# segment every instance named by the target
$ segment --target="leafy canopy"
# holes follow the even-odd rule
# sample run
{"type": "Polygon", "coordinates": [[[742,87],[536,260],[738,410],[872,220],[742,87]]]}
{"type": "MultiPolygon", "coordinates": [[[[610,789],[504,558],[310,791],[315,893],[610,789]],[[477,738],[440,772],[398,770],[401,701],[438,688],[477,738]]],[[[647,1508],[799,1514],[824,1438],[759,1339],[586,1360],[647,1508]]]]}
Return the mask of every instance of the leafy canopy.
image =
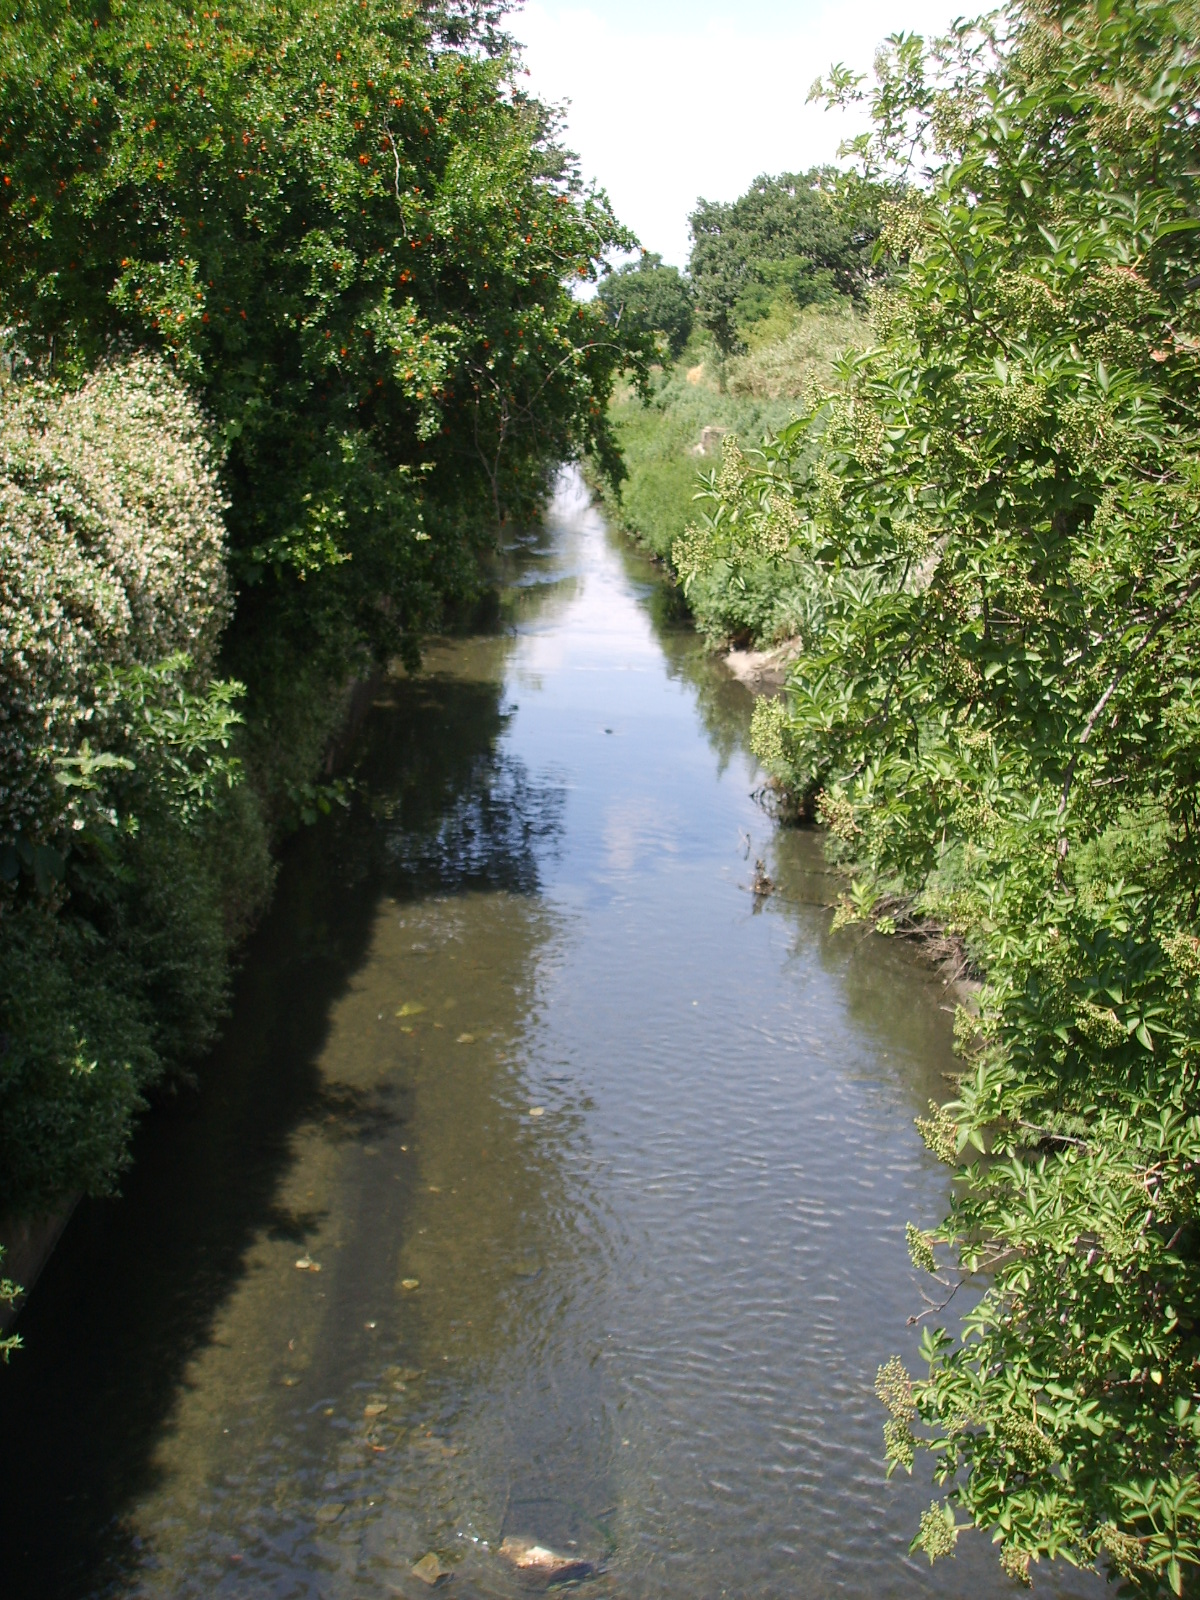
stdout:
{"type": "Polygon", "coordinates": [[[241,585],[308,583],[299,603],[304,630],[344,647],[346,630],[378,649],[401,648],[436,612],[442,596],[470,585],[482,523],[529,512],[543,492],[550,464],[589,448],[613,465],[603,407],[614,372],[641,349],[607,325],[603,307],[576,301],[570,285],[595,277],[603,252],[635,243],[554,143],[553,117],[518,87],[517,64],[496,34],[495,8],[397,6],[377,0],[240,0],[206,11],[172,0],[116,0],[93,13],[60,0],[25,0],[6,27],[0,84],[0,318],[17,330],[18,355],[71,379],[117,343],[159,347],[200,390],[224,443],[234,570],[241,585]]]}
{"type": "Polygon", "coordinates": [[[726,357],[743,347],[745,332],[768,314],[774,301],[783,295],[797,308],[862,293],[876,229],[871,218],[835,192],[831,172],[815,168],[806,174],[762,175],[732,204],[700,199],[689,220],[693,241],[689,265],[700,320],[726,357]]]}
{"type": "Polygon", "coordinates": [[[661,254],[643,251],[639,259],[624,265],[601,282],[597,295],[608,311],[611,323],[644,334],[660,333],[665,337],[667,355],[674,360],[679,358],[691,334],[693,322],[693,302],[689,282],[675,267],[663,264],[661,254]]]}

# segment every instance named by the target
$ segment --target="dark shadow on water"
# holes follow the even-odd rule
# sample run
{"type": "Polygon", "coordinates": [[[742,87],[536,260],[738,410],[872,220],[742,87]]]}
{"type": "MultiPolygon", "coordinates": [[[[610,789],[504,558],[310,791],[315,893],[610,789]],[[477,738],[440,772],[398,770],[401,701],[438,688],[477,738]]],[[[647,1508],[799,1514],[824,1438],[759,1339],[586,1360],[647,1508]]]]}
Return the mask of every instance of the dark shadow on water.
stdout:
{"type": "Polygon", "coordinates": [[[142,1126],[120,1199],[81,1205],[20,1321],[26,1348],[0,1376],[0,1570],[5,1600],[76,1600],[85,1595],[122,1593],[136,1580],[137,1542],[122,1527],[123,1513],[155,1484],[154,1453],[191,1360],[210,1340],[215,1315],[241,1281],[247,1249],[260,1234],[302,1243],[322,1217],[281,1209],[277,1199],[296,1127],[314,1119],[340,1140],[366,1140],[404,1119],[390,1098],[323,1081],[317,1067],[332,1009],[363,959],[380,897],[404,900],[489,888],[532,895],[561,816],[561,795],[537,784],[496,749],[506,723],[499,684],[435,678],[388,683],[385,703],[371,712],[350,764],[359,787],[350,809],[301,834],[290,843],[273,909],[249,947],[223,1043],[200,1075],[200,1088],[157,1110],[142,1126]]]}

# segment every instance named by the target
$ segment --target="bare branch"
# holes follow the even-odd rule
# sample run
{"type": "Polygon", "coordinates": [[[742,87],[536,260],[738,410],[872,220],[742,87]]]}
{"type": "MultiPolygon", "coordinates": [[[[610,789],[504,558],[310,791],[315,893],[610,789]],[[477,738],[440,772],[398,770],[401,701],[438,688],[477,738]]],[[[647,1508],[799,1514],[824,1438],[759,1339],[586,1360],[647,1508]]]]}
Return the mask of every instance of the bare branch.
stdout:
{"type": "Polygon", "coordinates": [[[394,179],[395,194],[400,212],[403,237],[408,238],[408,223],[401,191],[401,169],[399,144],[389,125],[385,122],[384,126],[393,155],[395,168],[394,179]]]}
{"type": "Polygon", "coordinates": [[[1045,1139],[1074,1146],[1084,1150],[1091,1149],[1086,1140],[1077,1137],[1059,1133],[1051,1129],[1018,1119],[1017,1125],[1023,1129],[1034,1133],[1045,1139]]]}
{"type": "Polygon", "coordinates": [[[910,1315],[907,1319],[907,1326],[914,1326],[928,1316],[933,1315],[945,1309],[950,1303],[958,1291],[967,1280],[965,1275],[956,1282],[941,1302],[928,1304],[927,1309],[919,1314],[910,1315]]]}

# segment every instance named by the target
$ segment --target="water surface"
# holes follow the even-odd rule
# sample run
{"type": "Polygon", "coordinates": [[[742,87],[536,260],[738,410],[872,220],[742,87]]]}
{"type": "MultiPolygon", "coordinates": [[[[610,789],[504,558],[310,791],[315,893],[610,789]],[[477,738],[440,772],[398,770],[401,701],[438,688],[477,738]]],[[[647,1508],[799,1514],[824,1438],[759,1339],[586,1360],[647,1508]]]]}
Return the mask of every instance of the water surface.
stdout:
{"type": "MultiPolygon", "coordinates": [[[[428,1593],[411,1565],[432,1550],[454,1569],[449,1594],[498,1600],[528,1591],[497,1550],[504,1536],[536,1538],[597,1565],[583,1592],[621,1600],[1006,1594],[1014,1591],[981,1541],[934,1570],[905,1554],[930,1486],[884,1479],[875,1369],[893,1352],[914,1358],[920,1287],[903,1249],[905,1221],[931,1226],[944,1212],[949,1185],[911,1125],[953,1070],[947,997],[934,977],[888,940],[830,926],[831,883],[813,834],[777,830],[752,794],[762,780],[744,746],[751,699],[676,621],[652,569],[613,541],[570,477],[544,527],[505,555],[500,622],[484,635],[437,644],[420,674],[384,684],[350,761],[359,790],[350,812],[309,831],[287,855],[274,911],[250,949],[226,1039],[196,1093],[150,1119],[122,1200],[80,1212],[23,1319],[27,1349],[0,1380],[2,1569],[9,1600],[80,1600],[81,1596],[359,1598],[428,1593]],[[765,901],[750,893],[758,857],[777,886],[765,901]]],[[[1096,1594],[1097,1582],[1068,1574],[1038,1579],[1044,1594],[1096,1594]]]]}

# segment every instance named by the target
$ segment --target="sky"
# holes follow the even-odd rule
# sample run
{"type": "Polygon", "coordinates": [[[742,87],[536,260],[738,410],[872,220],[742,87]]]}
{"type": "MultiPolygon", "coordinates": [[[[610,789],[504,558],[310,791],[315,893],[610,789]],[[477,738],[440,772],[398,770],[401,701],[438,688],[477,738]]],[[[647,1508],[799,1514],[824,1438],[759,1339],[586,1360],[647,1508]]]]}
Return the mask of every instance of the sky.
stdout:
{"type": "Polygon", "coordinates": [[[761,172],[798,171],[835,158],[840,140],[865,126],[865,119],[832,114],[805,102],[812,82],[836,61],[869,73],[878,45],[893,31],[939,32],[968,6],[948,0],[703,0],[529,0],[510,18],[509,29],[524,45],[530,87],[546,101],[568,103],[564,142],[580,156],[583,174],[607,189],[619,218],[637,232],[642,245],[682,268],[689,252],[687,218],[697,199],[732,200],[761,172]]]}

